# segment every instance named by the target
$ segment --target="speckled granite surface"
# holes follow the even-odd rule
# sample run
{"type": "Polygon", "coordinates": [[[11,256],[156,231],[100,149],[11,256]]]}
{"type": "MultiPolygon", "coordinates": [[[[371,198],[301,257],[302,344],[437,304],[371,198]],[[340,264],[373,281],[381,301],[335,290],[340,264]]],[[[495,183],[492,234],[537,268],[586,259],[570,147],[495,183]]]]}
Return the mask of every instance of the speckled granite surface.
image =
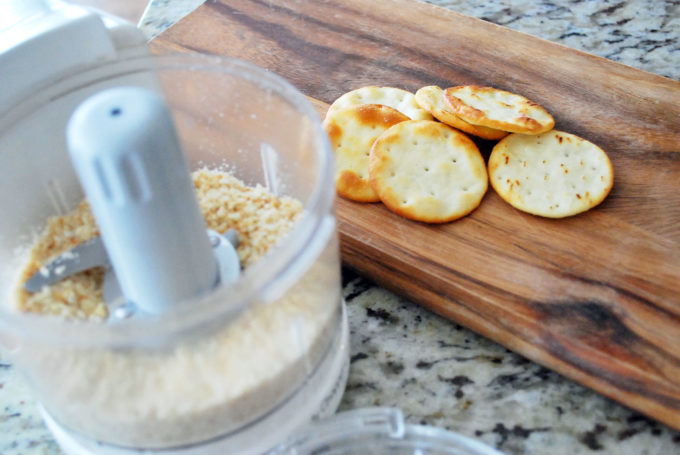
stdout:
{"type": "MultiPolygon", "coordinates": [[[[344,293],[350,316],[352,361],[348,386],[340,409],[379,405],[397,406],[403,410],[409,422],[436,425],[479,439],[509,454],[584,454],[597,453],[620,454],[680,454],[680,434],[621,406],[509,351],[378,287],[349,271],[344,271],[344,293]]],[[[481,2],[429,0],[435,4],[674,79],[680,80],[680,1],[583,1],[579,0],[527,1],[492,1],[481,2]]],[[[42,423],[27,385],[11,365],[0,355],[0,454],[57,454],[61,453],[42,423]]],[[[155,35],[200,4],[203,0],[156,0],[140,25],[150,37],[155,35]]]]}
{"type": "Polygon", "coordinates": [[[439,426],[478,439],[509,454],[535,454],[568,455],[598,453],[619,454],[680,454],[680,434],[593,392],[492,342],[384,290],[346,270],[344,294],[349,308],[351,335],[351,364],[349,381],[340,409],[379,405],[400,406],[409,422],[439,426]]]}

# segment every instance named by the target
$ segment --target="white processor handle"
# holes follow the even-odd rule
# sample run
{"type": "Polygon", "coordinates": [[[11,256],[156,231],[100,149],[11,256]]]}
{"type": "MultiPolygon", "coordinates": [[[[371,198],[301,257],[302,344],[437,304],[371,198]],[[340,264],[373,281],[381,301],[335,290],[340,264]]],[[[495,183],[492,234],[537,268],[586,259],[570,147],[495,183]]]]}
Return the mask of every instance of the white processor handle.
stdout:
{"type": "Polygon", "coordinates": [[[195,195],[187,164],[178,144],[171,117],[162,98],[150,90],[133,87],[107,89],[93,96],[80,105],[71,118],[67,128],[67,140],[70,155],[99,227],[103,241],[125,297],[143,311],[149,313],[161,313],[171,305],[211,290],[218,281],[218,268],[195,195]]]}

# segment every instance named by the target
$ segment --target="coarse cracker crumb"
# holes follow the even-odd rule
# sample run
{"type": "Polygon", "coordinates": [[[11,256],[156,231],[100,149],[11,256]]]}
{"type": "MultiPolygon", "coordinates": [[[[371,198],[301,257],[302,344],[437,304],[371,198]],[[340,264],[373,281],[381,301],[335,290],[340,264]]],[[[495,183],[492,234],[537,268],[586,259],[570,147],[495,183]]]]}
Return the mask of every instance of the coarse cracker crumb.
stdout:
{"type": "Polygon", "coordinates": [[[246,186],[236,178],[223,172],[208,170],[199,170],[192,174],[200,207],[204,215],[208,228],[223,233],[232,228],[239,232],[239,246],[237,250],[241,262],[244,267],[250,266],[269,250],[282,236],[289,232],[302,211],[301,201],[288,197],[275,197],[263,186],[250,187],[246,186]]]}
{"type": "MultiPolygon", "coordinates": [[[[278,240],[290,230],[302,211],[302,204],[298,200],[288,197],[276,197],[261,186],[249,187],[230,174],[214,170],[202,169],[191,173],[200,207],[204,215],[207,227],[221,233],[233,228],[238,231],[239,237],[238,255],[243,267],[250,266],[266,253],[278,240]]],[[[16,306],[20,311],[47,314],[80,319],[103,320],[108,316],[108,310],[102,296],[103,268],[96,268],[74,275],[34,293],[28,293],[21,285],[17,291],[16,306]]],[[[28,263],[22,271],[20,280],[22,284],[51,259],[69,250],[74,246],[100,234],[87,201],[82,201],[72,213],[49,218],[45,229],[32,247],[28,263]]]]}
{"type": "MultiPolygon", "coordinates": [[[[60,343],[26,343],[21,357],[24,368],[32,372],[40,390],[48,390],[40,400],[53,417],[74,431],[103,442],[134,448],[169,448],[206,441],[236,430],[269,412],[300,388],[321,360],[339,327],[340,288],[336,236],[330,233],[324,249],[290,286],[265,296],[258,294],[242,312],[235,316],[218,316],[209,329],[200,324],[186,327],[182,333],[167,337],[161,330],[155,343],[149,346],[132,344],[124,349],[95,341],[83,349],[60,343]]],[[[270,195],[263,187],[248,188],[235,178],[220,172],[201,170],[193,174],[200,206],[204,209],[208,226],[221,232],[229,228],[238,229],[240,236],[239,256],[246,267],[256,261],[290,230],[304,209],[298,200],[270,195]]],[[[45,248],[40,257],[46,259],[57,253],[56,242],[46,236],[59,237],[60,248],[68,248],[67,235],[86,216],[80,211],[68,219],[69,229],[58,228],[67,221],[51,220],[50,225],[58,226],[40,239],[45,248]]],[[[58,303],[69,310],[79,300],[72,297],[58,303]]],[[[77,308],[72,313],[85,319],[87,309],[77,308]]],[[[218,305],[228,304],[223,295],[217,295],[218,305]]],[[[91,218],[91,231],[82,239],[97,233],[91,218]]],[[[68,323],[82,323],[77,319],[68,323]]]]}

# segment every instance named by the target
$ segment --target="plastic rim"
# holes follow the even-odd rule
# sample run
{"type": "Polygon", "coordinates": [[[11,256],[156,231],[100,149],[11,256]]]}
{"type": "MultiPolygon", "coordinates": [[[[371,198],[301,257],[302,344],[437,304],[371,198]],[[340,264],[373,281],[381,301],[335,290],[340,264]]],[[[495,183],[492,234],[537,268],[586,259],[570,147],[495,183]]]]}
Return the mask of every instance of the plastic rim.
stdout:
{"type": "Polygon", "coordinates": [[[415,455],[425,453],[435,455],[503,455],[502,453],[476,440],[436,427],[406,424],[402,413],[399,409],[383,407],[370,407],[340,413],[330,418],[324,419],[311,425],[271,452],[270,455],[313,455],[356,453],[391,454],[398,449],[400,453],[411,452],[415,455]]]}
{"type": "Polygon", "coordinates": [[[276,94],[296,108],[301,114],[310,119],[317,157],[317,179],[312,193],[305,203],[305,212],[283,242],[268,253],[265,260],[252,265],[237,282],[218,288],[209,294],[181,303],[168,317],[153,319],[134,318],[114,325],[62,320],[38,315],[9,313],[5,310],[0,311],[0,328],[7,333],[59,345],[95,347],[99,346],[122,347],[158,344],[159,340],[215,325],[239,313],[252,302],[264,299],[269,295],[275,295],[285,291],[287,285],[296,281],[294,274],[300,272],[295,263],[304,262],[306,245],[320,242],[317,237],[327,235],[322,226],[332,212],[334,192],[328,183],[333,181],[333,158],[330,143],[316,112],[306,97],[291,84],[275,74],[241,60],[193,54],[140,57],[101,63],[63,76],[57,81],[41,89],[4,113],[4,120],[0,121],[0,135],[14,123],[32,112],[35,108],[78,89],[101,82],[109,78],[153,71],[175,70],[220,73],[239,77],[276,94]],[[58,91],[50,88],[59,85],[58,91]]]}

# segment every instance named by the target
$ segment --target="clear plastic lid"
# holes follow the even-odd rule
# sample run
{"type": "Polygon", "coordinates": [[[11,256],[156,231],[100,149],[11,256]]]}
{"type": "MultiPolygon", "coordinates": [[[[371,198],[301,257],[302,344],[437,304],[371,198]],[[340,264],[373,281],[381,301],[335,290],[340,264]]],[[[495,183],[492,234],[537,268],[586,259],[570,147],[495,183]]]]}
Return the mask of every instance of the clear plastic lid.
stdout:
{"type": "Polygon", "coordinates": [[[339,413],[331,418],[322,420],[311,425],[278,448],[271,452],[272,455],[304,455],[308,454],[321,455],[327,454],[340,455],[348,454],[379,455],[385,454],[396,455],[503,455],[502,453],[480,442],[443,429],[427,426],[406,424],[402,412],[394,408],[366,408],[339,413]]]}

